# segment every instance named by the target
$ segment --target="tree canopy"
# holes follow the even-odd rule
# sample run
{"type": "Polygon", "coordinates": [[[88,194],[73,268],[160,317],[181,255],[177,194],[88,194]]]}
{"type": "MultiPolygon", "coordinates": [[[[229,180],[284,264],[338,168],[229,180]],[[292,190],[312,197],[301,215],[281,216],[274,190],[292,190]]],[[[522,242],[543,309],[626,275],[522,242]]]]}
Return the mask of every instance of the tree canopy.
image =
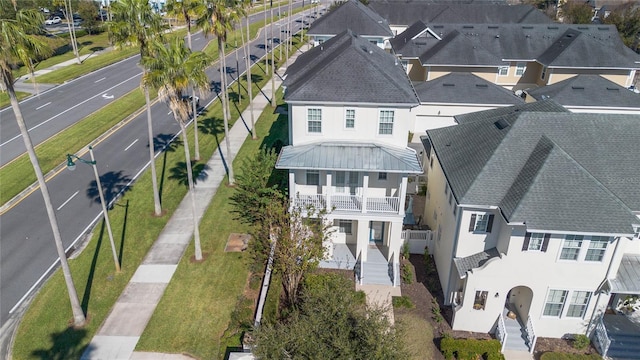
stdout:
{"type": "Polygon", "coordinates": [[[593,18],[594,12],[593,8],[588,4],[582,1],[572,0],[567,0],[561,7],[562,15],[564,23],[579,24],[587,24],[591,23],[593,18]]]}
{"type": "Polygon", "coordinates": [[[634,6],[634,3],[628,3],[617,7],[612,10],[607,17],[601,18],[601,21],[606,24],[611,24],[615,25],[624,44],[636,51],[640,50],[638,36],[640,33],[640,7],[634,6]]]}

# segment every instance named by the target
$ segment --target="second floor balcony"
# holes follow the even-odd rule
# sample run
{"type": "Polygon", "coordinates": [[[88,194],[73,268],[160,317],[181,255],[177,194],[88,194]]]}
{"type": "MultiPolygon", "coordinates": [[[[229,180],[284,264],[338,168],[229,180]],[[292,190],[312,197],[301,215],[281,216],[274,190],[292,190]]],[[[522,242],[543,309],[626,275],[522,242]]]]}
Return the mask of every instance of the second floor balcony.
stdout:
{"type": "Polygon", "coordinates": [[[293,197],[293,206],[304,208],[312,205],[315,209],[326,209],[330,211],[338,211],[372,213],[381,213],[404,214],[404,209],[400,207],[401,202],[399,197],[390,196],[366,198],[362,196],[338,194],[334,195],[312,194],[298,194],[293,197]]]}

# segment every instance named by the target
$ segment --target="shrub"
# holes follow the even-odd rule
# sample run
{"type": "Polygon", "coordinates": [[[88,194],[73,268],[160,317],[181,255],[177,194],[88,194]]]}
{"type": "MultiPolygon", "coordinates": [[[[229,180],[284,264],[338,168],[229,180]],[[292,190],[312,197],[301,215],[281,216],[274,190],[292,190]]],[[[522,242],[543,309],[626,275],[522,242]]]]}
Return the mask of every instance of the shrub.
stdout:
{"type": "Polygon", "coordinates": [[[573,341],[572,345],[575,349],[582,350],[586,349],[590,344],[590,338],[583,334],[576,334],[573,339],[573,341]]]}
{"type": "Polygon", "coordinates": [[[402,258],[407,259],[408,261],[410,254],[408,241],[405,241],[403,245],[402,246],[401,252],[402,258]]]}
{"type": "Polygon", "coordinates": [[[410,284],[412,283],[413,273],[410,266],[403,264],[401,268],[401,272],[402,282],[406,284],[410,284]]]}
{"type": "Polygon", "coordinates": [[[540,356],[540,360],[599,360],[603,358],[596,354],[584,355],[586,354],[576,354],[556,352],[545,352],[540,356]]]}
{"type": "Polygon", "coordinates": [[[504,357],[500,351],[501,349],[501,343],[497,340],[456,339],[448,337],[443,337],[440,347],[443,354],[447,360],[453,359],[462,360],[475,360],[480,357],[489,360],[504,360],[504,357]]]}
{"type": "Polygon", "coordinates": [[[436,323],[439,323],[443,321],[444,319],[441,313],[440,307],[436,299],[434,299],[436,298],[432,299],[432,308],[433,318],[436,323]]]}
{"type": "Polygon", "coordinates": [[[392,298],[392,304],[394,308],[403,308],[401,307],[408,308],[412,308],[415,306],[414,305],[408,296],[395,296],[393,297],[392,298]]]}

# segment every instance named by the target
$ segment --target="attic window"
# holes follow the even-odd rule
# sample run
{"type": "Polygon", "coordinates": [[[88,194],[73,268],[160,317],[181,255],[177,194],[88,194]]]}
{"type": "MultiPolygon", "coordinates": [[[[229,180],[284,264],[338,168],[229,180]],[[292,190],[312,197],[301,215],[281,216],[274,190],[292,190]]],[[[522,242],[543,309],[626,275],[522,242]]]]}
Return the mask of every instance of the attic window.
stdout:
{"type": "Polygon", "coordinates": [[[580,86],[572,86],[572,89],[575,90],[584,90],[584,87],[580,86]]]}
{"type": "Polygon", "coordinates": [[[443,86],[446,87],[454,87],[455,85],[456,84],[448,83],[444,83],[443,86]]]}
{"type": "Polygon", "coordinates": [[[486,84],[476,84],[474,85],[478,88],[488,88],[488,85],[486,84]]]}
{"type": "Polygon", "coordinates": [[[504,119],[497,120],[499,121],[494,122],[494,125],[500,130],[507,128],[510,124],[504,119]]]}

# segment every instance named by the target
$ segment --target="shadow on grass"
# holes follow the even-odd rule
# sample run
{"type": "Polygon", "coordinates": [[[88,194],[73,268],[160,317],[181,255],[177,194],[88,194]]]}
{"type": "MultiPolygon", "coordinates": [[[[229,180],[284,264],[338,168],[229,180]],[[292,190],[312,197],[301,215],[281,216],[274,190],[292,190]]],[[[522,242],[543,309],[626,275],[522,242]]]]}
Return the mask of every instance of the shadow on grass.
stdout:
{"type": "MultiPolygon", "coordinates": [[[[154,152],[163,151],[163,162],[161,171],[159,189],[158,187],[160,201],[162,204],[162,198],[164,182],[167,165],[167,157],[169,152],[175,152],[178,146],[182,145],[182,141],[177,136],[174,140],[175,134],[158,134],[154,139],[154,152]]],[[[149,146],[147,143],[147,147],[149,146]]]]}
{"type": "MultiPolygon", "coordinates": [[[[111,208],[110,203],[119,196],[130,189],[128,185],[132,179],[127,175],[123,174],[123,171],[111,171],[100,176],[100,179],[105,200],[107,204],[107,209],[111,208]]],[[[100,203],[99,193],[96,180],[90,181],[89,187],[86,192],[87,197],[91,199],[96,203],[100,203]]]]}
{"type": "Polygon", "coordinates": [[[118,256],[118,260],[121,265],[123,264],[123,257],[126,231],[128,216],[129,204],[129,200],[127,200],[124,206],[125,210],[123,221],[123,225],[121,234],[120,247],[118,256]]]}
{"type": "Polygon", "coordinates": [[[221,147],[220,138],[217,134],[224,134],[224,120],[219,118],[209,117],[204,119],[199,123],[199,127],[200,131],[204,134],[211,135],[215,136],[217,150],[220,155],[226,173],[228,174],[229,172],[228,166],[223,152],[221,147]]]}
{"type": "Polygon", "coordinates": [[[93,41],[84,41],[79,44],[82,46],[88,46],[93,44],[93,41]]]}
{"type": "Polygon", "coordinates": [[[89,273],[87,279],[85,289],[82,300],[81,306],[85,314],[88,313],[88,307],[91,294],[94,276],[100,251],[103,238],[105,235],[105,223],[103,220],[100,230],[100,234],[97,239],[96,248],[92,260],[89,273]]]}
{"type": "Polygon", "coordinates": [[[60,360],[74,358],[80,358],[83,352],[83,346],[80,345],[85,337],[87,336],[87,331],[83,329],[76,329],[69,327],[62,332],[50,334],[52,345],[50,349],[39,349],[32,352],[32,354],[35,358],[51,360],[60,360]]]}
{"type": "MultiPolygon", "coordinates": [[[[170,169],[169,179],[176,180],[180,184],[188,186],[187,167],[185,162],[178,162],[174,167],[170,169]]],[[[194,184],[195,184],[199,181],[207,180],[208,174],[206,171],[210,168],[205,164],[193,161],[191,162],[192,168],[192,173],[194,184]]]]}
{"type": "Polygon", "coordinates": [[[101,46],[95,46],[97,47],[93,47],[89,49],[90,51],[94,52],[101,51],[105,49],[105,47],[101,46]]]}

